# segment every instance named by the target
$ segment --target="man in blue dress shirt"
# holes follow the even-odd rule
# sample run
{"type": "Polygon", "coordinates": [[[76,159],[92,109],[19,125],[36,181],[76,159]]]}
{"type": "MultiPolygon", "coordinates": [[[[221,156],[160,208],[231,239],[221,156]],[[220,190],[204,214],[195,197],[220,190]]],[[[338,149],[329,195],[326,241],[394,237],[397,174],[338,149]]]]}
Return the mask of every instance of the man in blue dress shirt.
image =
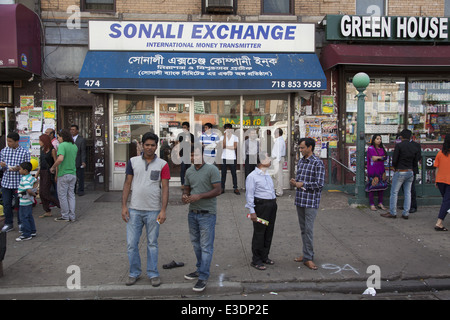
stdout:
{"type": "Polygon", "coordinates": [[[270,166],[271,160],[267,155],[259,155],[257,167],[247,176],[246,183],[246,203],[245,207],[250,210],[250,218],[253,222],[254,231],[252,241],[252,259],[251,266],[259,270],[266,270],[265,264],[273,265],[275,263],[268,257],[271,245],[276,217],[277,208],[276,197],[273,182],[271,176],[267,170],[270,166]],[[257,221],[258,218],[268,221],[268,226],[257,221]]]}

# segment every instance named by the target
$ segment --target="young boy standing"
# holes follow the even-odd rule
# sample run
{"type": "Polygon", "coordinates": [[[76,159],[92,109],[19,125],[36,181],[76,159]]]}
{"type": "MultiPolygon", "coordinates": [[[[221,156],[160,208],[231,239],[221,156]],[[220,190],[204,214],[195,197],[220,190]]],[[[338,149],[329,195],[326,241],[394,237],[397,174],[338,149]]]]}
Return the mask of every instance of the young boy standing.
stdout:
{"type": "Polygon", "coordinates": [[[22,226],[21,229],[22,234],[15,240],[19,242],[23,241],[30,240],[36,235],[36,229],[34,219],[32,215],[32,211],[34,196],[36,196],[35,190],[33,186],[36,180],[30,173],[32,169],[32,164],[29,162],[20,163],[19,172],[22,175],[18,189],[19,199],[19,214],[21,221],[22,226]]]}

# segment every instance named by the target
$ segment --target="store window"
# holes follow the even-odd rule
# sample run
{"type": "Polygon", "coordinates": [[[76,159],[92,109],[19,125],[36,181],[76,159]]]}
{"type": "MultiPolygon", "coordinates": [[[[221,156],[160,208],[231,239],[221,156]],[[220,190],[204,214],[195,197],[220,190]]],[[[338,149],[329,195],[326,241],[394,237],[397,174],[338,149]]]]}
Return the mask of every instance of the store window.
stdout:
{"type": "MultiPolygon", "coordinates": [[[[376,78],[371,78],[371,82],[365,91],[366,96],[365,101],[365,128],[366,140],[368,143],[373,134],[381,134],[384,144],[396,141],[397,133],[404,129],[405,89],[405,78],[376,78]]],[[[357,91],[352,83],[352,79],[348,78],[346,86],[346,143],[356,143],[357,111],[357,99],[355,98],[357,91]]]]}
{"type": "MultiPolygon", "coordinates": [[[[196,97],[194,104],[194,116],[195,124],[194,133],[199,139],[204,131],[204,127],[206,123],[212,124],[212,132],[207,132],[208,138],[218,140],[223,135],[225,123],[230,123],[235,131],[234,133],[239,139],[240,117],[240,96],[233,97],[196,97]]],[[[214,153],[211,149],[206,152],[207,156],[212,158],[205,158],[205,161],[209,162],[213,162],[217,164],[221,164],[221,146],[214,141],[210,147],[216,149],[214,153]]]]}
{"type": "Polygon", "coordinates": [[[125,172],[126,162],[132,157],[141,154],[141,144],[142,136],[147,132],[154,132],[154,100],[153,96],[128,95],[114,95],[113,102],[113,128],[114,150],[114,172],[125,172]]]}
{"type": "Polygon", "coordinates": [[[12,94],[12,85],[1,85],[0,83],[0,106],[12,106],[13,95],[12,94]]]}
{"type": "MultiPolygon", "coordinates": [[[[366,139],[368,143],[372,135],[376,133],[381,135],[384,143],[391,143],[395,142],[398,132],[406,128],[412,131],[415,139],[421,142],[440,142],[450,129],[450,79],[441,79],[422,77],[385,77],[373,77],[365,92],[365,129],[366,139]],[[406,104],[408,107],[406,116],[405,111],[406,104]]],[[[346,96],[346,143],[356,143],[357,100],[355,97],[357,93],[349,77],[347,81],[346,96]]]]}
{"type": "Polygon", "coordinates": [[[408,82],[408,127],[421,142],[429,141],[434,142],[443,140],[446,133],[450,132],[450,80],[430,80],[422,78],[411,78],[408,82]]]}
{"type": "MultiPolygon", "coordinates": [[[[244,164],[243,142],[250,137],[250,129],[255,132],[261,144],[261,151],[271,154],[273,128],[281,128],[283,131],[283,137],[287,144],[288,95],[284,95],[263,96],[264,100],[259,96],[243,96],[243,121],[240,120],[240,97],[196,97],[194,104],[195,115],[194,113],[196,127],[194,133],[198,138],[201,134],[204,124],[209,122],[213,125],[213,129],[219,130],[218,135],[223,135],[225,123],[230,123],[235,131],[234,134],[240,139],[239,146],[239,160],[238,164],[244,164]]],[[[220,156],[220,146],[218,151],[220,156]]]]}
{"type": "Polygon", "coordinates": [[[181,99],[161,99],[158,100],[159,110],[159,131],[158,135],[160,139],[159,146],[159,157],[168,162],[172,178],[173,177],[180,177],[181,161],[180,156],[182,155],[180,141],[180,136],[183,132],[183,122],[189,122],[190,102],[189,98],[185,100],[181,99]]]}
{"type": "Polygon", "coordinates": [[[247,129],[255,129],[260,143],[260,152],[266,152],[270,155],[272,150],[274,130],[280,128],[283,132],[283,138],[287,144],[287,133],[288,101],[286,95],[275,95],[273,96],[264,96],[264,99],[260,99],[261,97],[244,96],[244,120],[243,124],[244,136],[244,140],[248,138],[250,133],[247,129]]]}

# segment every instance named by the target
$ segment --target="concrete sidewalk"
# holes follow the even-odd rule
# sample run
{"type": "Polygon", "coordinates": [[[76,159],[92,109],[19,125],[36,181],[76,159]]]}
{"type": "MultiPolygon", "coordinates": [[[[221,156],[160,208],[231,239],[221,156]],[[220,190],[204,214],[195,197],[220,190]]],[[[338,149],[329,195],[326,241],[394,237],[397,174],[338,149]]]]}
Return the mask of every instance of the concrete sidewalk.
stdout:
{"type": "MultiPolygon", "coordinates": [[[[433,288],[440,290],[450,289],[450,232],[435,232],[434,227],[439,207],[422,207],[408,219],[386,219],[379,216],[381,211],[373,212],[366,208],[353,208],[348,205],[348,196],[342,193],[324,191],[315,227],[315,261],[320,270],[312,271],[302,264],[293,261],[294,257],[301,255],[301,242],[299,225],[293,201],[294,191],[287,190],[282,198],[278,198],[278,212],[270,257],[276,263],[263,272],[249,266],[251,255],[252,224],[246,216],[244,191],[239,197],[229,191],[219,197],[214,256],[208,286],[202,294],[213,294],[249,292],[266,292],[288,290],[308,290],[332,292],[363,292],[370,273],[366,273],[369,265],[377,265],[381,271],[381,292],[396,290],[429,290],[433,288]]],[[[185,280],[182,276],[195,270],[195,258],[189,238],[187,220],[187,205],[181,204],[181,190],[177,187],[171,187],[167,222],[160,227],[158,264],[162,282],[161,287],[153,288],[144,274],[134,286],[128,287],[124,284],[128,275],[128,261],[126,251],[126,227],[121,218],[121,192],[87,192],[85,196],[77,198],[77,221],[73,223],[56,222],[51,218],[37,218],[42,212],[42,205],[36,206],[33,211],[37,227],[37,237],[30,241],[19,243],[14,240],[18,235],[17,228],[7,234],[8,242],[6,255],[3,263],[4,277],[0,278],[0,299],[67,299],[125,298],[195,296],[192,290],[193,282],[185,280]],[[81,278],[81,289],[67,289],[67,282],[72,273],[68,266],[79,266],[81,278]],[[186,263],[184,267],[167,270],[161,266],[173,260],[186,263]]],[[[141,255],[144,271],[146,267],[146,242],[141,240],[141,255]]],[[[58,210],[53,210],[55,218],[60,214],[58,210]]]]}

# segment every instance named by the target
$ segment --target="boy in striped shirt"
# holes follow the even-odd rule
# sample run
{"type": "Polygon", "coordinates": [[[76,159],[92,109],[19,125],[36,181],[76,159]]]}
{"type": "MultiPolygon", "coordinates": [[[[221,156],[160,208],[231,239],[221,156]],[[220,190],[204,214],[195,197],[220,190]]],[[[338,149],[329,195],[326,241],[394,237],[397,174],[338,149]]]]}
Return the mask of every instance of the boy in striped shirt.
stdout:
{"type": "Polygon", "coordinates": [[[21,222],[21,230],[22,234],[15,240],[19,242],[22,241],[31,240],[36,234],[36,229],[34,219],[32,215],[32,211],[34,196],[36,196],[36,189],[33,187],[36,182],[36,178],[31,175],[32,165],[30,162],[24,162],[20,164],[19,173],[22,175],[18,189],[19,201],[19,214],[21,222]]]}

